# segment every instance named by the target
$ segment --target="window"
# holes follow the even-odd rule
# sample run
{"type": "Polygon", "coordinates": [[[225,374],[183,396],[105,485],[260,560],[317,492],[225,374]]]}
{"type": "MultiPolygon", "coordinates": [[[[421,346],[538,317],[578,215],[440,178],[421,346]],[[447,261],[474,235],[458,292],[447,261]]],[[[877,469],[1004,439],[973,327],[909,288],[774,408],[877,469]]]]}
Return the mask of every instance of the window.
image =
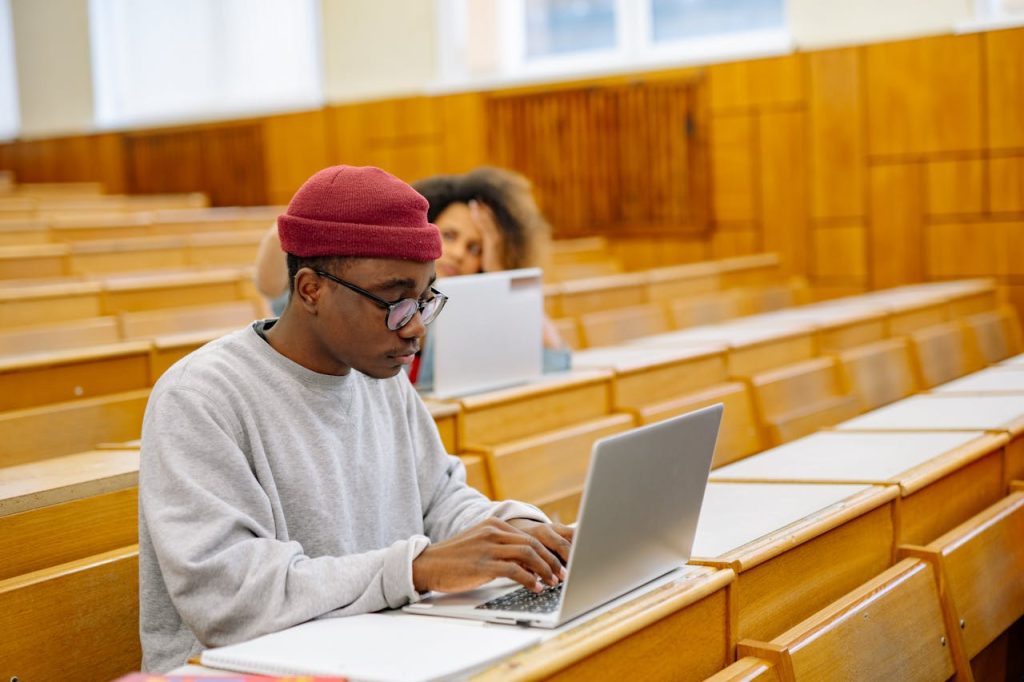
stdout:
{"type": "MultiPolygon", "coordinates": [[[[707,63],[731,57],[750,57],[783,53],[792,49],[786,21],[785,0],[439,0],[439,16],[442,80],[450,82],[483,77],[502,79],[592,72],[633,70],[662,64],[707,63]]],[[[1011,3],[1024,0],[991,0],[1011,3]]]]}
{"type": "Polygon", "coordinates": [[[0,140],[7,140],[15,138],[20,128],[18,94],[14,43],[9,0],[0,0],[0,140]]]}
{"type": "Polygon", "coordinates": [[[319,2],[312,0],[185,0],[89,0],[96,117],[97,126],[105,128],[236,116],[321,106],[323,102],[319,30],[319,2]]]}

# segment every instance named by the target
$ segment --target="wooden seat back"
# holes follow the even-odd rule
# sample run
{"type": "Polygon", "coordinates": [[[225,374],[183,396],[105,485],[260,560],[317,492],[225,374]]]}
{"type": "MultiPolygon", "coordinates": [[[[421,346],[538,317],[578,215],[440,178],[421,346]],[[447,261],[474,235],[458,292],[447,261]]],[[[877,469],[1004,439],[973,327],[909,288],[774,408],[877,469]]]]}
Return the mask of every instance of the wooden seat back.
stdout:
{"type": "Polygon", "coordinates": [[[669,331],[670,327],[663,308],[659,305],[649,304],[640,306],[633,306],[585,314],[580,317],[580,326],[584,342],[588,348],[615,345],[634,339],[669,331]]]}
{"type": "Polygon", "coordinates": [[[560,284],[559,307],[558,316],[579,316],[588,313],[644,304],[648,302],[646,291],[646,276],[641,273],[623,273],[619,274],[568,281],[560,284]]]}
{"type": "Polygon", "coordinates": [[[48,324],[0,330],[0,356],[7,356],[85,347],[115,343],[120,340],[120,336],[116,317],[106,316],[48,324]]]}
{"type": "Polygon", "coordinates": [[[942,611],[933,567],[927,562],[909,559],[899,563],[767,643],[745,640],[736,647],[738,656],[755,656],[771,661],[779,668],[782,680],[810,680],[841,679],[926,681],[948,679],[959,671],[955,664],[942,611]]]}
{"type": "Polygon", "coordinates": [[[1015,310],[1006,305],[995,310],[987,311],[965,317],[962,321],[966,330],[968,340],[985,364],[993,364],[1024,351],[1022,347],[1020,322],[1015,310]]]}
{"type": "Polygon", "coordinates": [[[705,679],[705,682],[780,682],[779,670],[769,661],[751,656],[742,658],[710,677],[705,679]]]}
{"type": "Polygon", "coordinates": [[[672,328],[679,329],[717,323],[740,316],[744,310],[744,302],[742,292],[736,289],[724,292],[709,293],[703,295],[671,300],[667,305],[672,328]]]}
{"type": "Polygon", "coordinates": [[[69,264],[69,249],[67,245],[59,244],[37,244],[21,246],[0,246],[0,280],[41,279],[59,277],[72,273],[69,264]]]}
{"type": "Polygon", "coordinates": [[[139,669],[141,665],[141,649],[139,638],[138,550],[135,545],[0,581],[0,629],[4,633],[0,663],[0,679],[41,680],[79,679],[109,680],[139,669]]]}
{"type": "Polygon", "coordinates": [[[711,468],[717,468],[759,452],[766,447],[762,429],[758,421],[749,387],[745,382],[727,382],[668,400],[640,408],[637,412],[640,425],[653,423],[721,402],[724,406],[722,422],[711,468]]]}
{"type": "Polygon", "coordinates": [[[920,385],[927,389],[960,377],[983,368],[984,364],[968,344],[963,327],[959,322],[946,322],[921,329],[910,333],[911,351],[920,385]]]}
{"type": "Polygon", "coordinates": [[[140,437],[142,420],[149,394],[149,388],[132,391],[0,412],[0,466],[8,466],[92,449],[101,443],[129,441],[140,437]]]}
{"type": "Polygon", "coordinates": [[[950,628],[961,635],[966,657],[973,658],[1024,615],[1024,493],[1018,490],[924,547],[901,547],[905,554],[929,560],[939,572],[950,628]]]}
{"type": "Polygon", "coordinates": [[[843,387],[840,380],[836,360],[830,357],[819,357],[757,374],[750,379],[755,401],[770,446],[778,445],[814,432],[820,428],[836,424],[860,413],[859,401],[843,387]]]}
{"type": "Polygon", "coordinates": [[[909,344],[905,336],[876,342],[841,352],[838,357],[843,380],[860,402],[862,411],[872,410],[911,395],[919,389],[910,353],[909,344]]]}
{"type": "Polygon", "coordinates": [[[235,301],[201,306],[189,306],[151,311],[125,312],[118,316],[122,336],[126,340],[150,339],[160,336],[215,330],[235,329],[247,325],[259,316],[258,306],[253,301],[235,301]]]}
{"type": "Polygon", "coordinates": [[[485,457],[495,499],[518,499],[537,505],[550,515],[555,515],[565,524],[575,520],[593,444],[598,439],[628,430],[634,426],[632,415],[618,413],[520,439],[484,448],[480,451],[485,457]]]}

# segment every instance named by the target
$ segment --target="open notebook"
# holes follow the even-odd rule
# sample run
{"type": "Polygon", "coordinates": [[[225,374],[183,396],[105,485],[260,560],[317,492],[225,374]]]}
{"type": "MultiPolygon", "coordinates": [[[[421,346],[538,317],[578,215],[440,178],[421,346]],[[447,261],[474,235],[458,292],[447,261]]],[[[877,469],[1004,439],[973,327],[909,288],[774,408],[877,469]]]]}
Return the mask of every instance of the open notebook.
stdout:
{"type": "Polygon", "coordinates": [[[200,656],[201,665],[236,672],[276,675],[340,675],[350,679],[377,682],[414,682],[432,680],[460,679],[541,640],[539,631],[443,620],[403,614],[365,614],[354,616],[316,620],[237,644],[205,650],[200,656]]]}

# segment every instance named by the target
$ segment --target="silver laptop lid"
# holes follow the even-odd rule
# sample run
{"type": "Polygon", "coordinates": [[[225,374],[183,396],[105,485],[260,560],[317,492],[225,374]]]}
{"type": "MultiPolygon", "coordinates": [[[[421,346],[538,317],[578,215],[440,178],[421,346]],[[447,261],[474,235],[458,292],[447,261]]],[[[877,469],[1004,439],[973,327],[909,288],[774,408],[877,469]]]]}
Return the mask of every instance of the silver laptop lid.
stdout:
{"type": "Polygon", "coordinates": [[[543,288],[540,268],[523,269],[446,278],[437,281],[436,287],[450,297],[445,309],[430,327],[429,334],[434,356],[434,374],[432,395],[440,398],[453,397],[525,383],[542,375],[543,288]]]}
{"type": "Polygon", "coordinates": [[[719,404],[600,440],[595,444],[568,566],[569,578],[564,588],[559,620],[564,622],[679,567],[689,559],[722,417],[723,405],[719,404]]]}

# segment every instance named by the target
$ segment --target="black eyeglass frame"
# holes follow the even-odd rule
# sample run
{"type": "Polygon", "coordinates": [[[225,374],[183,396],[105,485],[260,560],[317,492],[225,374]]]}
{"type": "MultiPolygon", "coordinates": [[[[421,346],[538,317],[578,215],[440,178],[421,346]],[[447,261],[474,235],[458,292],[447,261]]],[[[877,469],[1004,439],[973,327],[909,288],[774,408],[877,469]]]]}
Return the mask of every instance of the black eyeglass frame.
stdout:
{"type": "Polygon", "coordinates": [[[423,325],[429,325],[440,313],[449,298],[431,285],[429,291],[434,295],[432,299],[423,300],[404,298],[389,302],[374,294],[354,284],[322,270],[312,270],[319,276],[324,277],[353,291],[371,300],[385,311],[385,324],[389,330],[396,331],[407,325],[418,312],[422,316],[424,308],[435,300],[440,299],[436,309],[429,320],[423,319],[423,325]],[[389,320],[392,313],[401,303],[412,300],[416,307],[416,312],[412,313],[397,326],[392,327],[389,320]]]}

